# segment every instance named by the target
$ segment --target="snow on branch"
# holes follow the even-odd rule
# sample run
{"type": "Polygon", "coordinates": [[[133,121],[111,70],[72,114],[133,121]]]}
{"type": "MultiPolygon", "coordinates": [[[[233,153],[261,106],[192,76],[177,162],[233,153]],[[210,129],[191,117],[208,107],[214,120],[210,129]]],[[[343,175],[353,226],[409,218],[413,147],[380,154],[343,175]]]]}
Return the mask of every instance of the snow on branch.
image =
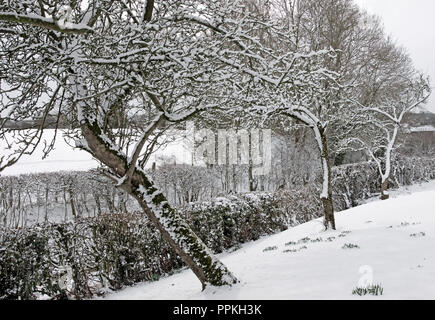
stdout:
{"type": "Polygon", "coordinates": [[[12,12],[0,12],[0,21],[6,21],[21,24],[31,25],[64,33],[80,34],[93,33],[94,31],[93,29],[83,24],[77,24],[68,22],[61,24],[50,18],[43,17],[38,15],[30,14],[20,14],[12,12]]]}

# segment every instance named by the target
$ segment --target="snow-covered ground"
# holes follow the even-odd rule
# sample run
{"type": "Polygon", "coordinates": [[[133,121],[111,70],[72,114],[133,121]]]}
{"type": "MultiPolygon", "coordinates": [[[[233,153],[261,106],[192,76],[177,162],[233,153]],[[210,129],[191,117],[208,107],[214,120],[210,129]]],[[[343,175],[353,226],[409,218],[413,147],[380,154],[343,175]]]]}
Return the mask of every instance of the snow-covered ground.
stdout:
{"type": "MultiPolygon", "coordinates": [[[[45,129],[40,144],[32,155],[24,155],[17,163],[12,166],[7,168],[1,172],[1,175],[16,175],[32,173],[63,171],[84,171],[99,167],[99,163],[87,152],[73,147],[74,142],[70,140],[68,143],[64,139],[62,130],[59,131],[54,148],[44,160],[43,158],[43,151],[44,141],[50,143],[55,133],[55,129],[45,129]]],[[[190,159],[181,141],[177,141],[168,144],[166,147],[159,150],[152,156],[148,164],[150,166],[151,162],[155,162],[160,156],[171,157],[175,157],[178,163],[185,162],[184,159],[190,159]]],[[[0,139],[0,155],[7,155],[11,153],[7,150],[5,141],[0,139]]]]}
{"type": "MultiPolygon", "coordinates": [[[[84,171],[98,167],[98,162],[92,158],[91,154],[79,149],[75,149],[65,141],[62,131],[59,131],[55,143],[54,148],[44,160],[43,158],[43,152],[44,142],[50,143],[53,138],[55,133],[55,129],[45,129],[42,137],[41,142],[33,153],[32,155],[23,155],[19,161],[12,166],[4,169],[1,173],[1,175],[16,175],[34,173],[45,172],[66,171],[71,170],[84,171]]],[[[10,151],[6,149],[6,143],[0,139],[0,154],[10,154],[10,151]]]]}
{"type": "Polygon", "coordinates": [[[323,232],[321,218],[304,224],[281,233],[246,244],[236,252],[221,254],[220,258],[239,279],[240,283],[230,288],[208,288],[202,292],[200,284],[191,271],[186,270],[155,282],[140,284],[106,296],[106,299],[278,299],[435,299],[435,181],[401,189],[391,193],[391,199],[386,201],[374,201],[336,214],[338,230],[323,232]],[[380,284],[384,289],[382,296],[356,296],[351,293],[360,283],[371,279],[374,284],[380,284]],[[359,248],[342,248],[346,244],[357,245],[359,248]]]}

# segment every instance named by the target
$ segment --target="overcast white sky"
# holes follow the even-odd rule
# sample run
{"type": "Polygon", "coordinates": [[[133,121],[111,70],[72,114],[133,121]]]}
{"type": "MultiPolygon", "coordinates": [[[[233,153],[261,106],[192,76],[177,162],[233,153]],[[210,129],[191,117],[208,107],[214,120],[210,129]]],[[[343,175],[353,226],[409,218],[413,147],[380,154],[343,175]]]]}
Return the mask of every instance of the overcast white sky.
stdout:
{"type": "MultiPolygon", "coordinates": [[[[400,45],[407,49],[413,60],[415,67],[429,75],[431,78],[431,86],[435,87],[435,0],[355,0],[355,2],[368,11],[381,17],[386,31],[400,45]]],[[[435,88],[433,94],[426,107],[435,113],[435,88]]]]}

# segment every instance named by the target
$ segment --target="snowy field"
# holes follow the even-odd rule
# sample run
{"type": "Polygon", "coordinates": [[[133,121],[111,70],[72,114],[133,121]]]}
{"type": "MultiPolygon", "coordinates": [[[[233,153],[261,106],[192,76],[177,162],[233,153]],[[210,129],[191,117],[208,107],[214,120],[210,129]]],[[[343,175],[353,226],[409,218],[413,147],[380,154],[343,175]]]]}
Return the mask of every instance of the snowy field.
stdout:
{"type": "MultiPolygon", "coordinates": [[[[98,167],[98,162],[92,158],[90,154],[82,150],[73,148],[70,144],[72,142],[67,143],[64,138],[61,131],[59,131],[55,143],[54,148],[44,160],[43,158],[43,148],[44,142],[50,143],[55,133],[55,129],[45,129],[41,141],[42,142],[31,155],[23,155],[19,161],[12,166],[6,168],[0,175],[15,175],[44,172],[67,171],[84,171],[98,167]]],[[[4,141],[0,139],[0,154],[9,154],[10,152],[6,149],[6,145],[4,141]]]]}
{"type": "MultiPolygon", "coordinates": [[[[86,171],[98,167],[99,163],[91,155],[85,151],[72,147],[73,141],[66,142],[63,136],[62,130],[59,131],[54,148],[45,159],[42,159],[43,155],[43,148],[44,142],[50,143],[55,133],[55,129],[45,129],[40,144],[32,155],[24,155],[17,163],[1,172],[1,175],[15,175],[44,172],[67,171],[86,171]]],[[[151,160],[146,164],[149,166],[161,156],[170,157],[176,157],[178,164],[189,158],[186,150],[181,142],[177,142],[169,143],[166,147],[159,150],[151,156],[151,160]]],[[[7,149],[4,141],[0,139],[0,154],[5,155],[10,153],[7,149]]]]}
{"type": "Polygon", "coordinates": [[[391,192],[391,199],[386,201],[374,201],[336,214],[338,231],[322,231],[321,218],[298,226],[281,233],[246,244],[237,251],[220,255],[221,259],[238,278],[240,283],[230,288],[207,288],[203,293],[199,282],[190,270],[185,270],[175,275],[163,278],[156,282],[141,284],[107,295],[108,299],[254,299],[435,299],[435,181],[405,188],[391,192]],[[357,296],[351,294],[361,281],[367,280],[375,284],[380,284],[384,290],[382,296],[357,296]],[[355,246],[358,248],[342,248],[355,246]]]}

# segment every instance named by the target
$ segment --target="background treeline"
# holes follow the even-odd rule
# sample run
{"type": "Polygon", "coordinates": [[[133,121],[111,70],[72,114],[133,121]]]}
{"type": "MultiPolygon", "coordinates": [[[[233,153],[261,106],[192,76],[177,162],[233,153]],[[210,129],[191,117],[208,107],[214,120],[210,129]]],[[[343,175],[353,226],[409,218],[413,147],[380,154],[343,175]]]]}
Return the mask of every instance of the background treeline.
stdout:
{"type": "MultiPolygon", "coordinates": [[[[57,201],[63,206],[71,206],[71,200],[88,199],[86,204],[82,203],[76,211],[73,221],[54,223],[44,217],[43,223],[18,228],[2,227],[0,234],[0,298],[19,299],[50,298],[86,298],[142,281],[155,280],[161,276],[179,270],[184,264],[162,239],[159,233],[142,214],[129,210],[125,195],[116,191],[110,199],[104,197],[105,191],[113,189],[110,181],[94,172],[71,172],[20,176],[20,180],[7,177],[1,178],[2,188],[2,210],[8,209],[9,196],[27,198],[35,197],[36,190],[42,190],[39,195],[47,195],[42,184],[38,189],[34,185],[34,180],[52,185],[56,180],[61,189],[49,188],[48,196],[40,197],[42,208],[48,207],[57,201]],[[65,180],[74,186],[75,194],[63,196],[60,191],[67,189],[65,180]],[[101,211],[92,209],[91,199],[101,199],[101,211]],[[92,188],[93,181],[98,181],[100,188],[92,188]],[[17,195],[18,190],[24,194],[17,195]]],[[[258,192],[218,197],[211,201],[193,202],[183,205],[180,211],[197,235],[216,253],[238,247],[242,243],[284,230],[322,215],[320,198],[312,196],[319,194],[315,181],[294,189],[280,189],[274,192],[258,192]]],[[[378,193],[380,183],[376,167],[369,162],[335,167],[333,171],[333,185],[337,211],[358,205],[363,200],[378,193]]],[[[403,158],[395,162],[392,182],[397,186],[435,179],[435,163],[429,159],[403,158]]],[[[174,179],[178,170],[187,171],[186,166],[172,166],[174,179]]],[[[190,167],[192,171],[199,172],[198,168],[190,167]]],[[[166,167],[164,174],[171,174],[166,167]]]]}
{"type": "MultiPolygon", "coordinates": [[[[85,172],[62,172],[31,174],[0,177],[0,226],[11,228],[26,227],[36,223],[67,222],[86,217],[95,217],[105,213],[113,214],[139,211],[138,205],[127,194],[115,188],[110,180],[96,170],[85,172]]],[[[220,196],[248,192],[248,168],[244,166],[218,166],[211,168],[166,163],[150,173],[155,181],[167,195],[171,203],[178,207],[182,207],[190,203],[208,201],[220,196]],[[235,186],[236,192],[226,186],[235,186]]],[[[334,201],[338,211],[357,205],[360,200],[379,194],[380,181],[376,167],[370,162],[358,163],[333,167],[333,183],[334,201]]],[[[270,175],[256,177],[257,191],[273,192],[279,190],[296,190],[302,188],[319,188],[320,172],[316,170],[312,172],[288,168],[286,172],[292,179],[285,185],[285,174],[278,175],[281,169],[278,164],[270,175]]],[[[391,183],[393,187],[410,184],[435,178],[433,173],[435,165],[433,159],[421,157],[416,158],[401,156],[394,161],[391,183]]],[[[314,195],[315,201],[319,200],[314,195]]]]}

